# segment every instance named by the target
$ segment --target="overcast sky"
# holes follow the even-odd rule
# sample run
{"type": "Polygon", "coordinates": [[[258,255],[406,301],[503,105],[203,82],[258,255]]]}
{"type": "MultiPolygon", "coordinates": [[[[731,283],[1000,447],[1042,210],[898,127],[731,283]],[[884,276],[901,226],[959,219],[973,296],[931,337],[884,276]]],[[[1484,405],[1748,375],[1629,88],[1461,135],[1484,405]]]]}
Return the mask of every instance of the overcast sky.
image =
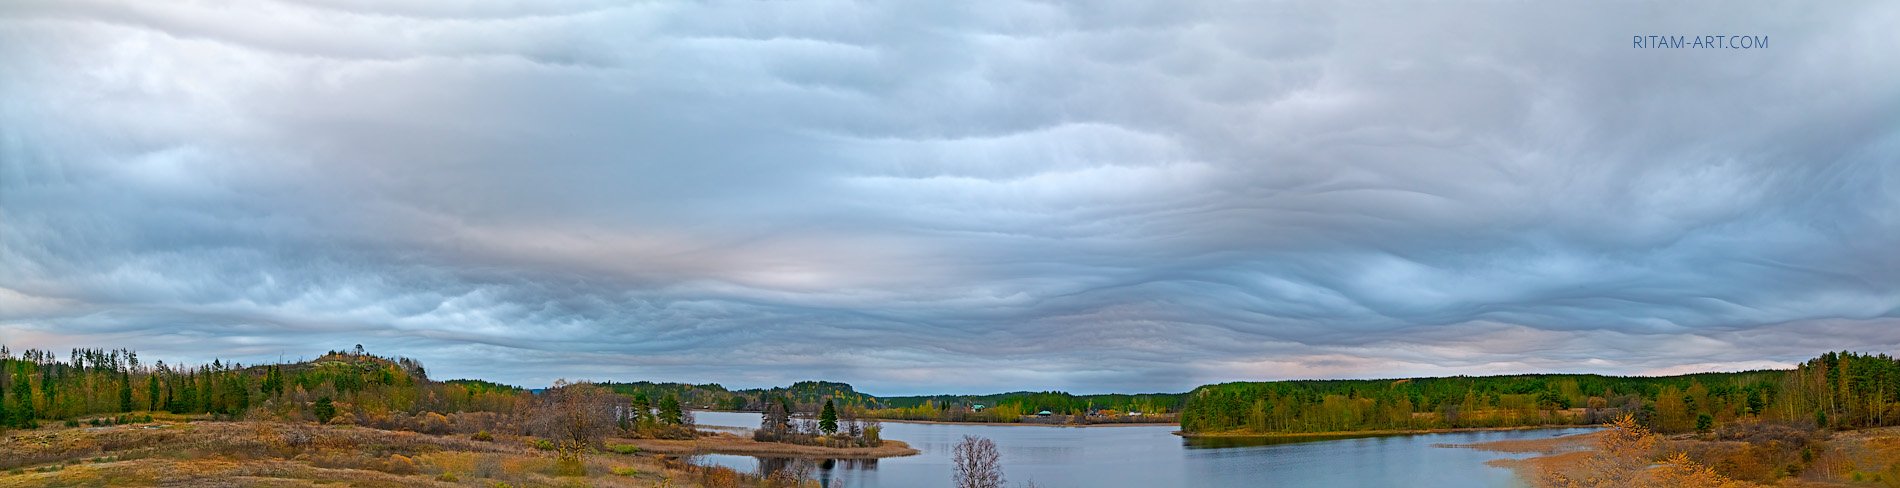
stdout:
{"type": "Polygon", "coordinates": [[[438,378],[477,377],[538,387],[558,378],[711,382],[747,388],[810,379],[845,381],[874,394],[1060,389],[1082,392],[1178,391],[1226,380],[1555,372],[1650,374],[1785,366],[1827,350],[1895,351],[1900,333],[1900,2],[1159,2],[1152,8],[1019,2],[512,2],[8,0],[0,3],[0,342],[15,348],[126,347],[170,361],[299,359],[354,346],[421,359],[438,378]],[[1768,35],[1768,49],[1633,49],[1636,35],[1768,35]]]}

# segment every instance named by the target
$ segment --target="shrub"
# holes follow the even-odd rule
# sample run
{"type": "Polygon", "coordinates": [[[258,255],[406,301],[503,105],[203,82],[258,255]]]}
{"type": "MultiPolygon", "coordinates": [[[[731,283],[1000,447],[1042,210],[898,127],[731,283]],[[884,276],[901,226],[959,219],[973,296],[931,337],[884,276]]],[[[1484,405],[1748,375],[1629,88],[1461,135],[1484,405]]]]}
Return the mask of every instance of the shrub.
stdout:
{"type": "Polygon", "coordinates": [[[586,476],[587,473],[585,464],[579,451],[575,450],[564,450],[557,458],[549,473],[555,476],[586,476]]]}
{"type": "Polygon", "coordinates": [[[471,436],[471,440],[482,441],[494,441],[494,436],[487,431],[483,430],[477,432],[471,436]]]}
{"type": "Polygon", "coordinates": [[[425,433],[438,435],[447,433],[449,429],[449,422],[447,417],[435,412],[429,412],[422,415],[418,416],[415,422],[417,431],[425,433]]]}
{"type": "Polygon", "coordinates": [[[617,444],[609,446],[610,450],[618,454],[629,455],[638,453],[640,450],[637,446],[625,444],[617,444]]]}
{"type": "Polygon", "coordinates": [[[445,471],[436,477],[437,481],[454,483],[460,481],[458,477],[452,472],[445,471]]]}
{"type": "Polygon", "coordinates": [[[500,456],[496,455],[484,455],[479,457],[475,460],[473,468],[471,472],[474,476],[482,478],[493,478],[503,473],[500,456]]]}
{"type": "Polygon", "coordinates": [[[332,399],[327,396],[323,396],[316,401],[313,408],[313,412],[320,423],[328,423],[337,413],[332,399]]]}
{"type": "Polygon", "coordinates": [[[528,444],[533,448],[541,450],[554,450],[556,446],[550,441],[546,439],[534,439],[528,444]]]}
{"type": "Polygon", "coordinates": [[[639,471],[635,468],[623,466],[617,466],[612,468],[611,467],[611,472],[616,475],[629,477],[639,474],[639,471]]]}
{"type": "Polygon", "coordinates": [[[391,454],[387,462],[387,467],[386,471],[395,474],[414,474],[417,470],[417,466],[413,459],[400,454],[391,454]]]}

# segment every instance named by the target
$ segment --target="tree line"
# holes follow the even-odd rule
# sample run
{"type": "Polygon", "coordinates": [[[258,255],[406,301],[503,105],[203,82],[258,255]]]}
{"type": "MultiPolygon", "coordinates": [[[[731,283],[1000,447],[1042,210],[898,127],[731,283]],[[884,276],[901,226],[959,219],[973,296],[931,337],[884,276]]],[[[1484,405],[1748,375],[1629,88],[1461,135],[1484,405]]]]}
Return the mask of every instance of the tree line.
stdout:
{"type": "Polygon", "coordinates": [[[133,350],[75,349],[63,357],[50,351],[31,349],[17,354],[0,344],[0,428],[38,428],[43,421],[75,422],[88,417],[114,419],[136,412],[232,419],[244,418],[350,424],[434,433],[513,430],[522,435],[542,435],[584,420],[589,429],[617,429],[632,436],[691,436],[691,415],[676,395],[617,395],[591,384],[562,382],[538,394],[513,386],[472,379],[431,381],[421,363],[410,358],[373,356],[361,350],[330,351],[312,361],[252,366],[218,360],[194,366],[142,361],[133,350]],[[578,405],[590,410],[581,414],[571,407],[578,405]]]}
{"type": "Polygon", "coordinates": [[[880,401],[875,397],[855,391],[851,385],[845,383],[821,381],[801,381],[785,387],[781,387],[729,390],[717,383],[701,384],[641,381],[637,382],[614,382],[598,383],[602,387],[624,395],[644,394],[654,398],[674,396],[691,408],[739,411],[762,411],[773,401],[789,400],[796,409],[815,410],[825,401],[832,401],[841,407],[874,407],[880,401]]]}
{"type": "Polygon", "coordinates": [[[1662,432],[1706,431],[1724,423],[1747,419],[1810,423],[1823,428],[1852,428],[1892,425],[1900,421],[1900,362],[1889,356],[1842,352],[1824,354],[1793,369],[1646,377],[1559,374],[1359,380],[1324,380],[1226,383],[1199,387],[1187,394],[1180,420],[1185,433],[1293,433],[1555,425],[1600,424],[1627,414],[1646,427],[1662,432]]]}
{"type": "Polygon", "coordinates": [[[864,415],[890,419],[986,422],[1015,422],[1026,416],[1032,416],[1044,411],[1077,419],[1092,416],[1124,417],[1132,413],[1141,413],[1144,418],[1167,419],[1180,410],[1185,394],[1115,394],[1077,395],[1059,391],[1028,392],[1022,391],[984,395],[936,395],[880,398],[876,408],[867,411],[864,415]]]}

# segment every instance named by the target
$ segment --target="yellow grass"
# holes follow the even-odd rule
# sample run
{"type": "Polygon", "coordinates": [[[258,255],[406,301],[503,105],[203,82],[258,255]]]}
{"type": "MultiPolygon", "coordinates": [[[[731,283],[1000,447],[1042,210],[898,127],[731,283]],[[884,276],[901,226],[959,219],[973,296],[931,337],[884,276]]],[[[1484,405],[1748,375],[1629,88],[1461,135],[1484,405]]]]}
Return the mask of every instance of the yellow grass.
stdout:
{"type": "Polygon", "coordinates": [[[0,488],[56,486],[351,486],[405,488],[463,486],[508,486],[699,487],[698,473],[667,466],[657,457],[597,453],[584,457],[585,476],[557,476],[555,453],[530,449],[522,439],[503,436],[492,442],[471,440],[465,436],[441,436],[366,428],[271,422],[167,422],[94,428],[49,428],[0,434],[0,488]]]}
{"type": "Polygon", "coordinates": [[[1725,439],[1715,435],[1681,435],[1666,437],[1632,429],[1633,434],[1617,435],[1621,430],[1547,439],[1509,440],[1454,446],[1502,452],[1530,452],[1547,454],[1532,458],[1492,460],[1486,464],[1511,469],[1534,486],[1617,486],[1613,483],[1594,483],[1619,466],[1643,486],[1724,488],[1766,486],[1787,487],[1900,486],[1900,427],[1817,434],[1804,448],[1779,439],[1725,439]]]}
{"type": "Polygon", "coordinates": [[[1429,434],[1466,432],[1537,430],[1563,428],[1588,427],[1588,426],[1569,424],[1523,426],[1410,429],[1303,432],[1276,432],[1266,433],[1242,430],[1213,432],[1175,432],[1176,435],[1188,438],[1245,438],[1268,439],[1302,439],[1306,438],[1327,439],[1429,434]]]}

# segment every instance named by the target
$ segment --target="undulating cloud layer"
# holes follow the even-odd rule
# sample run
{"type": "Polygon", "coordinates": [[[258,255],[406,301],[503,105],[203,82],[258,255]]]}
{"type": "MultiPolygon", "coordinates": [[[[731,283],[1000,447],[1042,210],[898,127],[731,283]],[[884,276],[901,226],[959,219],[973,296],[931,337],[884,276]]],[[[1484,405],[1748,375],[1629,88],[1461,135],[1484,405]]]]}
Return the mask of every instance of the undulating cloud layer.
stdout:
{"type": "Polygon", "coordinates": [[[1900,343],[1900,6],[1897,2],[1257,2],[1064,5],[1040,2],[394,2],[355,0],[193,2],[17,0],[0,3],[0,342],[17,348],[130,347],[164,359],[268,361],[354,346],[420,358],[439,375],[543,385],[557,378],[706,381],[750,387],[823,377],[882,394],[1060,388],[1081,391],[1174,391],[1221,380],[1538,372],[1660,373],[1781,366],[1828,349],[1891,351],[1900,343]],[[1635,35],[1769,35],[1767,49],[1634,49],[1635,35]]]}

